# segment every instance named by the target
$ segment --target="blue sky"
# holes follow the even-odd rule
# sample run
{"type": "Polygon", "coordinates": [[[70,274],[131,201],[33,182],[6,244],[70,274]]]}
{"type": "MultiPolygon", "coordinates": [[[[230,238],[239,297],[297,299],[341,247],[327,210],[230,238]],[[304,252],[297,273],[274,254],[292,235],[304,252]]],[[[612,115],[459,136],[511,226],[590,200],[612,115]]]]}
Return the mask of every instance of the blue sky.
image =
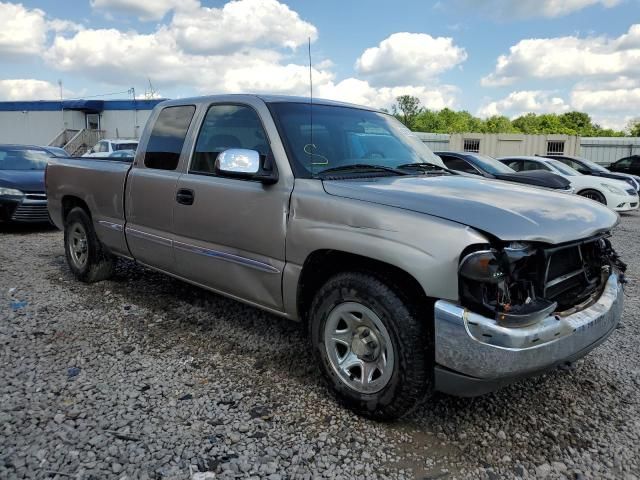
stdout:
{"type": "MultiPolygon", "coordinates": [[[[150,78],[158,95],[172,97],[225,92],[265,92],[303,94],[307,93],[306,40],[311,35],[315,86],[317,95],[388,108],[398,94],[416,94],[426,107],[464,109],[479,115],[561,112],[576,109],[588,112],[603,125],[621,128],[640,111],[640,0],[441,0],[437,1],[327,0],[238,0],[231,2],[216,0],[75,0],[68,2],[49,0],[10,2],[0,0],[0,17],[6,22],[0,37],[0,100],[58,98],[58,79],[63,82],[63,96],[68,98],[126,91],[134,86],[138,96],[144,96],[150,78]]],[[[103,98],[127,98],[127,92],[103,98]]]]}

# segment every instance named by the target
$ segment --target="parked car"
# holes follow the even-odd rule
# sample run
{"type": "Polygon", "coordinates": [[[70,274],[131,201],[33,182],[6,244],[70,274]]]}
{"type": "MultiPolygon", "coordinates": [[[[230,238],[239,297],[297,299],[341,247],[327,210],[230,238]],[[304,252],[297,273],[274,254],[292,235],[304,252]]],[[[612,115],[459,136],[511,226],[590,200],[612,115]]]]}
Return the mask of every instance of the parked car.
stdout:
{"type": "Polygon", "coordinates": [[[601,177],[610,178],[618,180],[622,180],[626,182],[638,191],[640,191],[640,177],[628,174],[611,172],[606,168],[590,160],[574,156],[564,156],[550,155],[545,157],[555,159],[576,170],[584,175],[591,175],[601,177]]]}
{"type": "Polygon", "coordinates": [[[50,216],[64,233],[64,246],[69,267],[80,281],[93,282],[111,277],[116,257],[138,260],[141,264],[292,320],[304,322],[318,366],[338,400],[361,414],[380,419],[399,417],[434,390],[472,397],[587,354],[615,329],[622,312],[625,267],[607,239],[619,216],[602,205],[574,195],[451,173],[419,139],[391,115],[372,109],[324,100],[279,96],[227,95],[167,101],[158,105],[149,118],[134,162],[59,159],[46,169],[50,216]]]}
{"type": "Polygon", "coordinates": [[[44,180],[45,168],[48,162],[52,157],[48,152],[39,147],[24,145],[0,145],[0,223],[13,222],[49,222],[44,180]]]}
{"type": "Polygon", "coordinates": [[[126,139],[102,139],[93,147],[89,151],[82,156],[85,157],[107,157],[114,152],[124,150],[136,150],[138,144],[138,140],[126,139]]]}
{"type": "Polygon", "coordinates": [[[450,152],[435,152],[449,169],[488,178],[501,180],[560,190],[569,193],[573,193],[573,189],[569,180],[562,176],[546,171],[541,170],[517,172],[511,168],[492,157],[475,153],[465,152],[450,152]]]}
{"type": "Polygon", "coordinates": [[[623,173],[635,175],[640,177],[640,155],[631,155],[633,156],[626,157],[619,160],[609,166],[608,169],[613,172],[623,173]]]}
{"type": "Polygon", "coordinates": [[[51,155],[55,157],[66,158],[64,157],[69,157],[69,154],[63,148],[50,146],[42,146],[39,148],[41,148],[46,151],[51,155]]]}
{"type": "Polygon", "coordinates": [[[571,182],[576,194],[606,205],[613,210],[620,212],[635,210],[639,207],[638,192],[625,181],[587,175],[582,174],[558,160],[542,157],[526,156],[508,157],[498,159],[503,163],[517,171],[546,170],[565,176],[571,182]]]}
{"type": "Polygon", "coordinates": [[[132,161],[135,157],[135,150],[119,150],[109,154],[108,158],[117,159],[119,159],[123,161],[132,161]]]}

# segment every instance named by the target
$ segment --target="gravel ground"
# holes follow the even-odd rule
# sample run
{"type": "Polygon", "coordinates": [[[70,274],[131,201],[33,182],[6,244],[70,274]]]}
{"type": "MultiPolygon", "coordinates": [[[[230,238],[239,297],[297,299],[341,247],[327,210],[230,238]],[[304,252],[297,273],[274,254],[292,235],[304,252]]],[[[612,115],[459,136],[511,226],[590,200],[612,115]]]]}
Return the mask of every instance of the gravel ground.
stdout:
{"type": "Polygon", "coordinates": [[[614,245],[629,264],[625,314],[621,326],[606,343],[577,364],[476,399],[460,399],[439,395],[404,420],[386,425],[364,420],[337,406],[321,382],[297,325],[123,261],[114,280],[87,286],[74,280],[64,261],[61,233],[54,230],[4,228],[0,241],[0,478],[146,479],[291,478],[459,478],[620,478],[628,480],[640,478],[640,375],[638,307],[640,260],[640,213],[625,216],[614,234],[614,245]]]}

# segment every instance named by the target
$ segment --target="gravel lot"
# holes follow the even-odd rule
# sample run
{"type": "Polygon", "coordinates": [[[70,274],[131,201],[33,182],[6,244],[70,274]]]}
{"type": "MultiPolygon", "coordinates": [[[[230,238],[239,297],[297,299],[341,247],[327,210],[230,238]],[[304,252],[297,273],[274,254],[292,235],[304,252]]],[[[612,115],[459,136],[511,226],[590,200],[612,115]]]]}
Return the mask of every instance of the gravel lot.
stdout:
{"type": "Polygon", "coordinates": [[[309,478],[609,478],[636,479],[640,477],[640,357],[638,311],[640,259],[640,213],[624,216],[614,235],[614,244],[629,266],[625,318],[610,340],[577,364],[481,398],[459,399],[440,395],[401,422],[380,424],[364,420],[337,406],[320,381],[297,325],[125,262],[120,264],[115,280],[88,286],[75,281],[65,264],[61,233],[52,229],[5,229],[0,235],[0,454],[0,478],[147,478],[152,479],[267,478],[274,479],[309,478]]]}

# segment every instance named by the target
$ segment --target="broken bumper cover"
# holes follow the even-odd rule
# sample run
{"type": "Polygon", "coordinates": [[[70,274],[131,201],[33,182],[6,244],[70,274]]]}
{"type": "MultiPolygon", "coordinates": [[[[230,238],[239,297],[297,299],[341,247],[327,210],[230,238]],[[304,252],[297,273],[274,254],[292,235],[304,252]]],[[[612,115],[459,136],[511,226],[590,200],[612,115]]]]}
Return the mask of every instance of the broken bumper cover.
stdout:
{"type": "Polygon", "coordinates": [[[536,374],[560,364],[581,358],[607,338],[619,322],[623,307],[623,289],[617,274],[610,274],[604,289],[597,301],[585,309],[563,317],[552,315],[533,325],[520,328],[510,328],[499,326],[495,320],[476,314],[450,302],[441,300],[435,303],[435,387],[439,391],[461,396],[473,396],[486,393],[524,377],[536,374]]]}

